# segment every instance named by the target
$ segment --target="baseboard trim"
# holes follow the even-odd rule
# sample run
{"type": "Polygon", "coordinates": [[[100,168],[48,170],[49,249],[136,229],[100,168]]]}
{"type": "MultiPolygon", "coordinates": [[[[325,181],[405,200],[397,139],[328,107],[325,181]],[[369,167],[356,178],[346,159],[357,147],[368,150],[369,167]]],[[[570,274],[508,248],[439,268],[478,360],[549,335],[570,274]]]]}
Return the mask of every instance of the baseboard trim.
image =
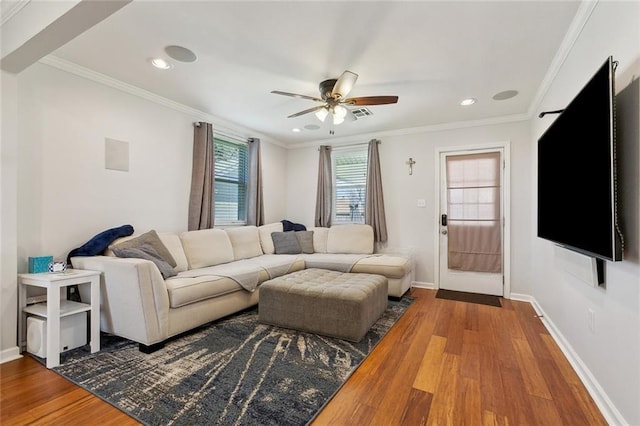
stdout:
{"type": "Polygon", "coordinates": [[[435,284],[433,283],[423,282],[413,281],[411,284],[411,288],[416,288],[433,289],[431,290],[435,289],[435,284]]]}
{"type": "Polygon", "coordinates": [[[511,293],[511,299],[530,303],[553,338],[577,374],[605,418],[608,424],[614,425],[627,425],[628,423],[612,402],[602,387],[594,376],[572,347],[568,341],[544,311],[537,301],[533,296],[523,294],[511,293]]]}
{"type": "Polygon", "coordinates": [[[14,347],[10,348],[0,351],[0,364],[18,359],[22,357],[19,350],[18,345],[14,347]]]}

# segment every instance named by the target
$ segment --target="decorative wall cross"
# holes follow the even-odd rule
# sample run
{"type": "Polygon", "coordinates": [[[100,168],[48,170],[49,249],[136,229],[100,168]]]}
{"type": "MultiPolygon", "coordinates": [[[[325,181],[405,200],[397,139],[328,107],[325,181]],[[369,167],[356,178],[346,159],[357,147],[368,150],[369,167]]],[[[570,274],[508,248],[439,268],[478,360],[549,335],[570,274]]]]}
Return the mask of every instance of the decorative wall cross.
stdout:
{"type": "Polygon", "coordinates": [[[410,157],[408,161],[406,163],[409,167],[409,175],[412,175],[413,173],[413,165],[416,164],[416,161],[412,160],[414,159],[410,157]]]}

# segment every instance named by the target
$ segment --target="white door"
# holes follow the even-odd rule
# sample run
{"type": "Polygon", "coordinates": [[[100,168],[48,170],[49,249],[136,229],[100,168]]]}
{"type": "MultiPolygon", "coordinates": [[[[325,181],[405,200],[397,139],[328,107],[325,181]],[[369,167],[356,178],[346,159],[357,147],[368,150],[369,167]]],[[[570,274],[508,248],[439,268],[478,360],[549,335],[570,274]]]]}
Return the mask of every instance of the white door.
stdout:
{"type": "Polygon", "coordinates": [[[440,152],[439,249],[439,288],[458,291],[504,296],[504,208],[504,148],[495,149],[440,152]]]}

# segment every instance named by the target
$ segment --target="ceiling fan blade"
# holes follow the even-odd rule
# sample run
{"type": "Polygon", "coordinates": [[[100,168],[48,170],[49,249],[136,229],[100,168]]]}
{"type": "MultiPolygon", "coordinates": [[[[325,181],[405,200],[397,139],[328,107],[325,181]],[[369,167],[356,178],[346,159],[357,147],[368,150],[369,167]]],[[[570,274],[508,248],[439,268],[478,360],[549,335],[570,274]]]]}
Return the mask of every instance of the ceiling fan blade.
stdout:
{"type": "Polygon", "coordinates": [[[287,118],[292,118],[296,117],[316,111],[326,107],[325,105],[322,105],[304,110],[294,114],[288,116],[287,118]]]}
{"type": "Polygon", "coordinates": [[[357,97],[345,99],[343,103],[351,105],[375,105],[394,104],[398,102],[398,96],[368,96],[366,97],[357,97]]]}
{"type": "Polygon", "coordinates": [[[298,98],[311,100],[324,103],[325,101],[319,98],[298,94],[286,92],[278,91],[271,91],[271,93],[286,96],[298,98]]]}
{"type": "Polygon", "coordinates": [[[355,84],[359,74],[354,73],[350,71],[346,70],[337,80],[333,88],[331,95],[334,99],[344,99],[352,89],[355,84]]]}

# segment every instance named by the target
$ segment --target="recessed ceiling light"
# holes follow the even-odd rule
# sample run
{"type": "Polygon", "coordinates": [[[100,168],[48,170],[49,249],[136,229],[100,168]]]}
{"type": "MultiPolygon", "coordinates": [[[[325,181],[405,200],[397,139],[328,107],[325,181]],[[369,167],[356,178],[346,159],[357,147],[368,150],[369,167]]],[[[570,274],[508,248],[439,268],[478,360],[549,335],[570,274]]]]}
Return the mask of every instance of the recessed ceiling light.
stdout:
{"type": "Polygon", "coordinates": [[[154,58],[150,60],[150,61],[153,66],[159,69],[163,69],[164,70],[172,68],[172,66],[173,65],[161,58],[154,58]]]}
{"type": "Polygon", "coordinates": [[[166,46],[164,49],[168,56],[175,60],[182,62],[194,62],[197,58],[194,52],[182,46],[173,45],[171,46],[166,46]]]}
{"type": "Polygon", "coordinates": [[[495,94],[492,98],[495,100],[504,100],[512,98],[516,96],[519,92],[515,90],[506,90],[495,94]]]}
{"type": "Polygon", "coordinates": [[[468,106],[473,105],[476,101],[476,99],[472,98],[469,98],[462,100],[460,103],[461,106],[468,106]]]}
{"type": "Polygon", "coordinates": [[[297,133],[302,131],[301,130],[300,128],[293,128],[292,131],[293,132],[297,133]]]}

